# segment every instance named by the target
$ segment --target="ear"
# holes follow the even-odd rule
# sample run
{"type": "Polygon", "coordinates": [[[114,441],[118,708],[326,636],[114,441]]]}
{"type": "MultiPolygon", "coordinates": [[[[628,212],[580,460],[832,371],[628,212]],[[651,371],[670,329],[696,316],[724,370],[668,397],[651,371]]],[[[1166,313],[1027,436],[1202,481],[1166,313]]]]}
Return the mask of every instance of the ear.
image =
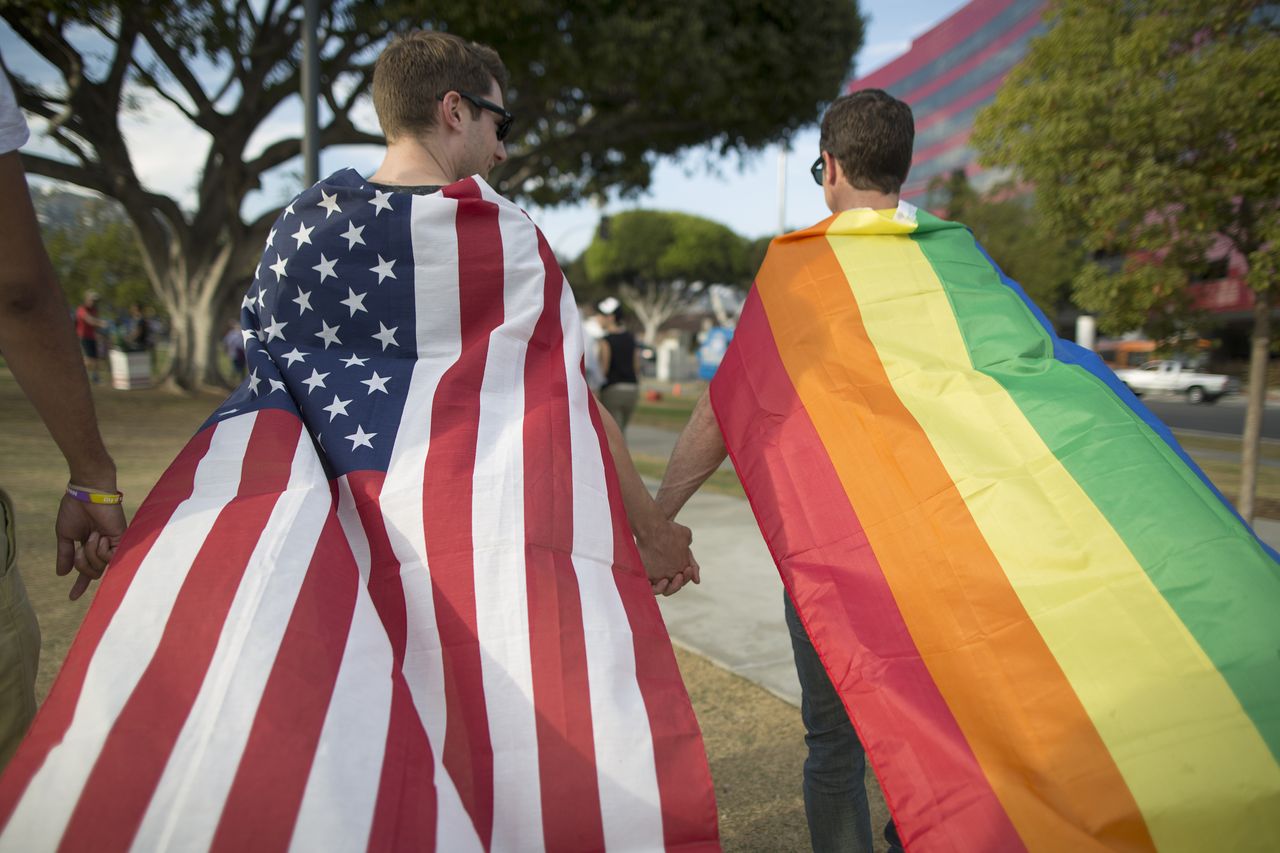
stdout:
{"type": "Polygon", "coordinates": [[[462,98],[456,91],[449,91],[439,102],[439,117],[441,126],[457,130],[461,129],[462,125],[461,111],[463,107],[462,98]]]}
{"type": "Polygon", "coordinates": [[[838,161],[830,152],[822,151],[821,154],[824,160],[824,167],[823,174],[824,184],[828,185],[834,188],[838,181],[844,177],[838,161]]]}

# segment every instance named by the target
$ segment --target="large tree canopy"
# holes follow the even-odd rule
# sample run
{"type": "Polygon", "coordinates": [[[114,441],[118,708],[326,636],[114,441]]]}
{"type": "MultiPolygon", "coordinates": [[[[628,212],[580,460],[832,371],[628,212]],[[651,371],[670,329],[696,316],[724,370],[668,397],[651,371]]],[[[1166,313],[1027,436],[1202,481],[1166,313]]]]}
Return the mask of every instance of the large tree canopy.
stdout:
{"type": "Polygon", "coordinates": [[[54,270],[68,298],[73,304],[80,302],[85,291],[91,289],[98,291],[107,308],[118,314],[134,302],[153,303],[152,289],[137,242],[134,238],[127,218],[119,206],[107,200],[61,193],[40,195],[36,200],[37,210],[44,214],[60,202],[75,211],[74,215],[60,220],[42,215],[42,235],[54,270]]]}
{"type": "Polygon", "coordinates": [[[756,148],[782,139],[816,119],[823,103],[836,97],[864,35],[855,0],[824,0],[802,4],[777,0],[697,0],[627,3],[591,0],[548,5],[540,2],[477,4],[470,0],[418,5],[455,32],[497,46],[512,73],[511,101],[522,134],[502,175],[507,191],[544,204],[614,190],[647,188],[655,158],[709,142],[722,154],[756,148]]]}
{"type": "MultiPolygon", "coordinates": [[[[1257,447],[1280,241],[1280,66],[1280,11],[1261,0],[1056,0],[1048,12],[1052,26],[1008,77],[992,106],[978,116],[973,139],[986,164],[1012,166],[1037,187],[1037,203],[1052,226],[1079,237],[1087,250],[1124,262],[1087,265],[1075,281],[1076,303],[1101,313],[1100,325],[1115,331],[1144,324],[1156,312],[1167,314],[1186,304],[1185,287],[1191,274],[1202,268],[1210,249],[1246,261],[1256,300],[1246,452],[1257,447]]],[[[1252,509],[1251,465],[1247,459],[1241,506],[1246,517],[1252,509]]]]}
{"type": "MultiPolygon", "coordinates": [[[[510,159],[493,177],[500,191],[545,204],[647,187],[656,158],[710,142],[721,153],[750,150],[786,136],[816,118],[823,102],[834,96],[863,37],[855,0],[820,0],[807,4],[752,0],[688,0],[682,3],[567,2],[552,9],[537,0],[484,4],[463,0],[339,0],[321,5],[320,36],[321,145],[379,143],[375,127],[357,127],[351,111],[367,93],[373,61],[389,33],[418,26],[445,29],[498,47],[512,75],[507,103],[520,120],[509,143],[510,159]]],[[[253,135],[299,90],[302,16],[301,0],[176,0],[161,4],[91,0],[0,3],[4,19],[50,66],[58,82],[49,86],[38,76],[12,77],[22,107],[45,120],[62,156],[26,156],[28,171],[78,184],[119,200],[136,228],[155,289],[174,322],[174,378],[186,387],[214,379],[215,325],[259,253],[275,211],[245,213],[246,196],[300,153],[301,140],[292,134],[251,149],[253,135]],[[198,178],[194,206],[140,184],[136,168],[143,151],[129,150],[119,117],[138,93],[160,97],[211,138],[210,149],[191,169],[198,178]]]]}
{"type": "MultiPolygon", "coordinates": [[[[1280,14],[1257,0],[1137,0],[1120,4],[1103,0],[1057,0],[1049,12],[1053,25],[1009,76],[992,106],[978,115],[973,140],[986,164],[1012,166],[1037,187],[1037,203],[1055,229],[1078,236],[1092,253],[1128,256],[1125,265],[1091,265],[1076,281],[1076,299],[1084,307],[1101,312],[1100,323],[1116,332],[1144,325],[1152,311],[1164,311],[1215,242],[1225,237],[1256,271],[1270,268],[1280,248],[1276,201],[1280,199],[1280,93],[1280,14]]],[[[1270,292],[1276,278],[1260,273],[1250,279],[1256,291],[1270,292]]]]}

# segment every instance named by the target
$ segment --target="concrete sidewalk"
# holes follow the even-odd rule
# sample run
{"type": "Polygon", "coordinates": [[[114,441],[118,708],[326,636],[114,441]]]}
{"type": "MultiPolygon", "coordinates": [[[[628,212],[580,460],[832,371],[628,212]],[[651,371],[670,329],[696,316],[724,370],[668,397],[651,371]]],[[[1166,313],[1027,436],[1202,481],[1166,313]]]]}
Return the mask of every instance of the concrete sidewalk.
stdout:
{"type": "MultiPolygon", "coordinates": [[[[680,514],[679,521],[694,530],[694,550],[702,569],[702,582],[668,598],[658,599],[673,641],[798,706],[800,697],[788,632],[783,615],[783,587],[774,563],[763,541],[747,501],[729,496],[705,492],[696,494],[680,514]]],[[[675,442],[676,432],[633,424],[626,433],[633,452],[666,458],[675,442]]],[[[1259,518],[1254,527],[1271,547],[1280,549],[1280,521],[1259,518]]]]}

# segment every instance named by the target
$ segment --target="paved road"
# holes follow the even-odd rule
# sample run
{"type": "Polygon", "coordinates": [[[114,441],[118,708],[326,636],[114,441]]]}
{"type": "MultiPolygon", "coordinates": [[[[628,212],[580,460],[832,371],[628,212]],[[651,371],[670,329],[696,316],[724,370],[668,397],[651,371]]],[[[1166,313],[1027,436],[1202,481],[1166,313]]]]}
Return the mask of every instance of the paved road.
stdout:
{"type": "MultiPolygon", "coordinates": [[[[1245,411],[1244,399],[1240,397],[1227,398],[1213,405],[1192,405],[1176,397],[1147,395],[1143,399],[1148,407],[1171,428],[1220,433],[1238,436],[1242,433],[1245,411]]],[[[1264,415],[1263,428],[1263,438],[1280,439],[1280,410],[1273,406],[1268,408],[1264,415]]]]}

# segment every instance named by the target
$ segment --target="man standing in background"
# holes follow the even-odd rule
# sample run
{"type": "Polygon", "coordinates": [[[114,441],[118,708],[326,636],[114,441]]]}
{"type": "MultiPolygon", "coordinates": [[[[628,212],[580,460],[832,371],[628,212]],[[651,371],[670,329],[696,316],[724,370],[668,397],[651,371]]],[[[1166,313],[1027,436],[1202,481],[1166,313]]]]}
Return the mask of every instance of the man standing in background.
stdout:
{"type": "Polygon", "coordinates": [[[99,331],[107,326],[107,322],[99,317],[97,309],[99,295],[96,290],[90,289],[84,293],[82,302],[75,311],[75,332],[81,348],[86,371],[94,384],[100,382],[99,366],[100,360],[99,331]]]}

